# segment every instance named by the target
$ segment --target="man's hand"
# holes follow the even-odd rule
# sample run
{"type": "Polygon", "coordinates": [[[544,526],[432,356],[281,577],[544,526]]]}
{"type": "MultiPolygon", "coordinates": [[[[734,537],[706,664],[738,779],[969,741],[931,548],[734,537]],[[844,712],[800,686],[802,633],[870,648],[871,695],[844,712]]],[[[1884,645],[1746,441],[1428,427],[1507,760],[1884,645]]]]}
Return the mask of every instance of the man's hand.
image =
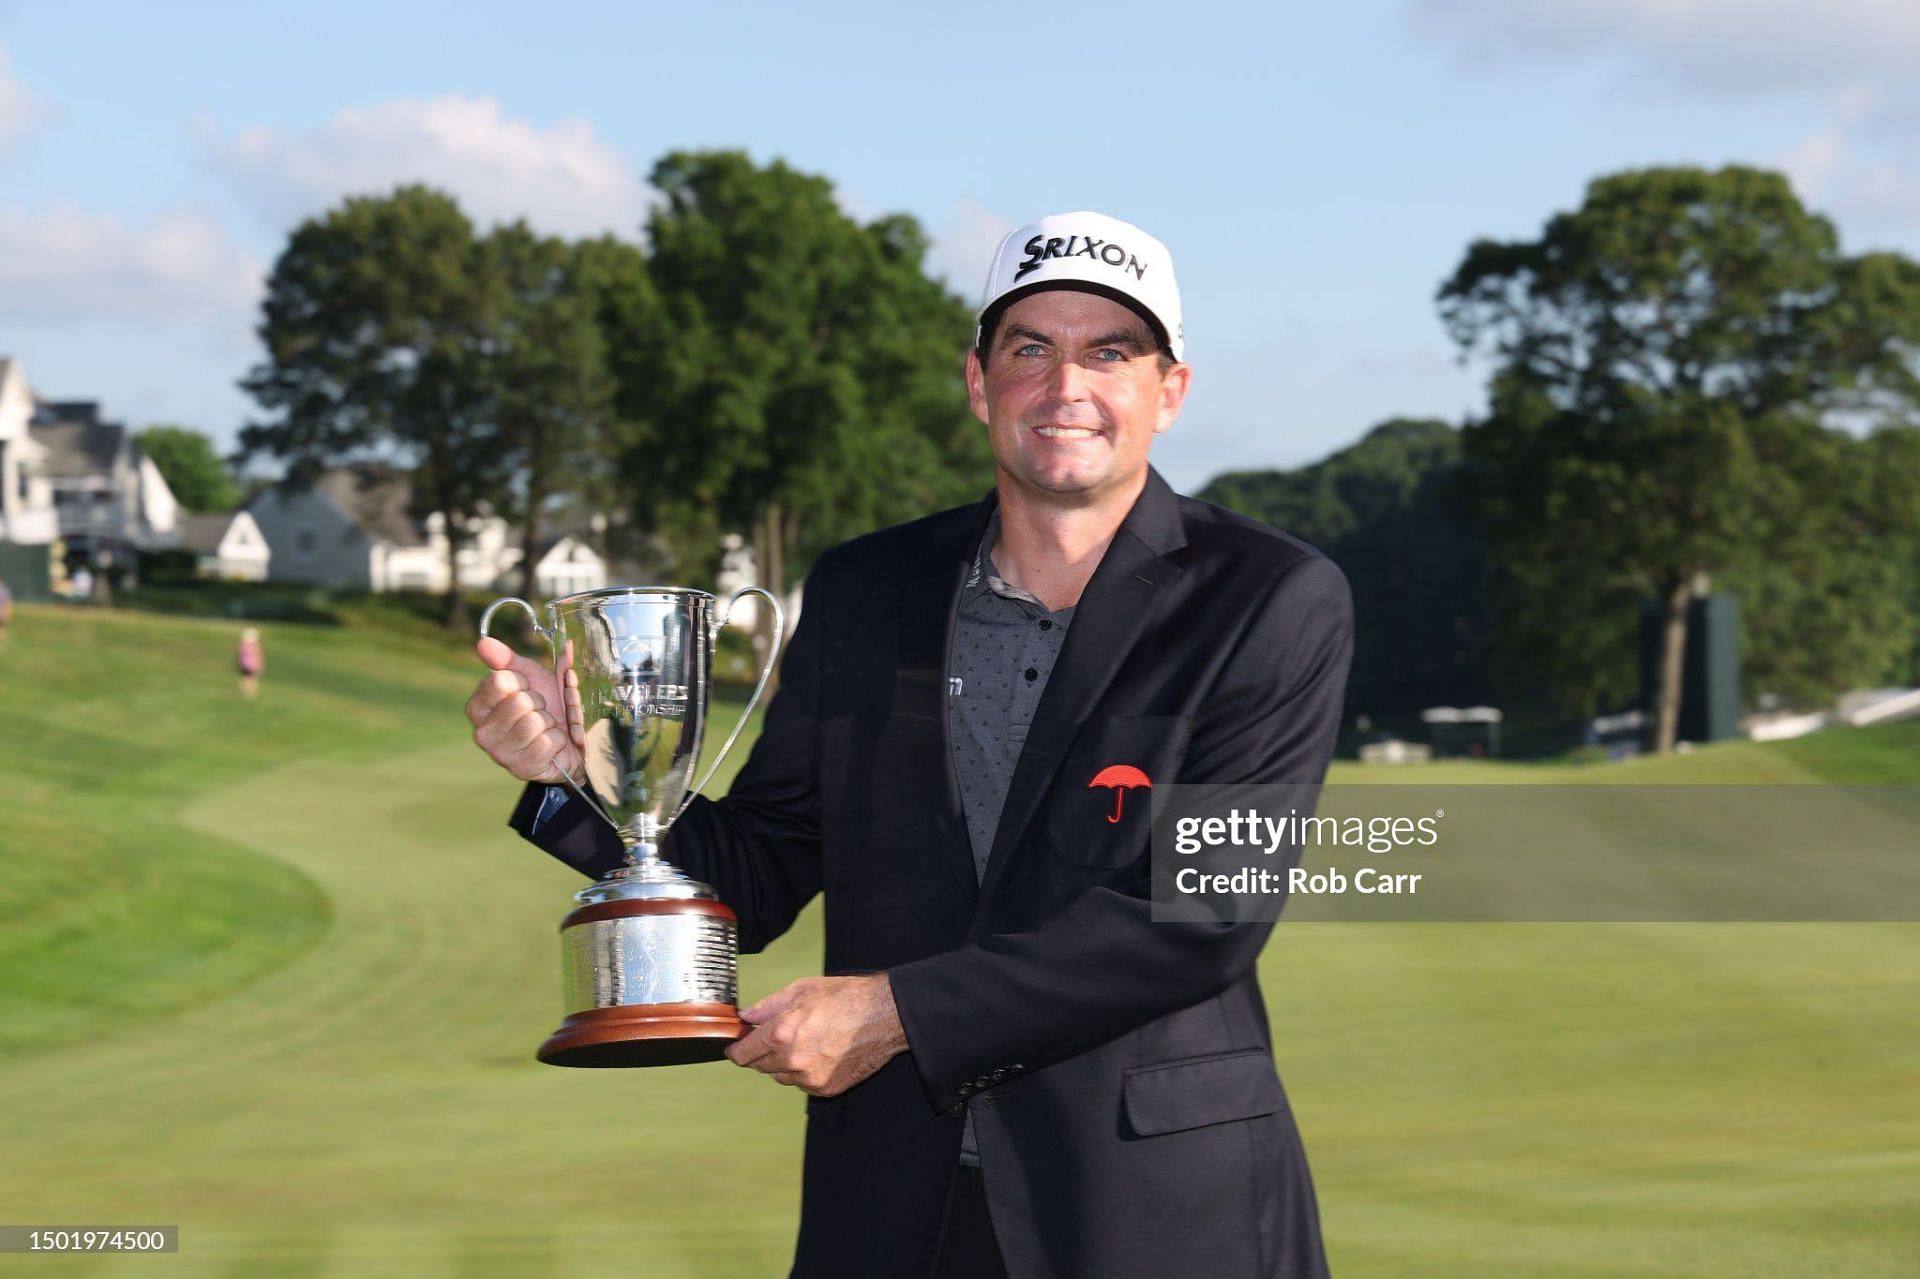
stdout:
{"type": "Polygon", "coordinates": [[[495,762],[522,781],[556,783],[563,780],[562,768],[579,776],[583,744],[577,687],[570,667],[566,673],[568,697],[562,697],[562,682],[537,662],[516,654],[499,639],[481,638],[475,650],[491,671],[480,683],[466,707],[476,744],[495,762]],[[563,704],[569,707],[572,732],[565,730],[553,712],[563,704]]]}
{"type": "Polygon", "coordinates": [[[738,1065],[750,1067],[815,1096],[835,1097],[867,1078],[909,1045],[895,1008],[889,976],[882,974],[800,979],[739,1013],[755,1029],[727,1048],[727,1056],[738,1065]]]}

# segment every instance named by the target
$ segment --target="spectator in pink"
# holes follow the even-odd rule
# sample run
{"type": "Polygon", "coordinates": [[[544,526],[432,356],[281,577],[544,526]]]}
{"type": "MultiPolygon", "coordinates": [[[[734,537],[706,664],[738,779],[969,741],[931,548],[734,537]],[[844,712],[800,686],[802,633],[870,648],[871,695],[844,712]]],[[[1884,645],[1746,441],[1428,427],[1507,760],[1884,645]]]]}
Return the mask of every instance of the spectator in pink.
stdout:
{"type": "Polygon", "coordinates": [[[264,669],[264,655],[259,632],[256,628],[249,627],[244,629],[238,642],[236,657],[239,674],[239,688],[244,699],[251,701],[257,695],[260,679],[264,669]]]}

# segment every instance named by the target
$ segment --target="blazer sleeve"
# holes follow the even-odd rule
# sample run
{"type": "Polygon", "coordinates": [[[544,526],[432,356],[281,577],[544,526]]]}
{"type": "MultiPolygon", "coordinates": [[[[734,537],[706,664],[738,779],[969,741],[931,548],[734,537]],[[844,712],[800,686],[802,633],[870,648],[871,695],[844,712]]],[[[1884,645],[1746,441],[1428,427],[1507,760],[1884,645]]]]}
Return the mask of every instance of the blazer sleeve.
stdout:
{"type": "Polygon", "coordinates": [[[508,820],[509,827],[540,849],[591,878],[598,878],[623,863],[623,845],[614,831],[578,796],[544,783],[528,783],[508,820]],[[542,823],[538,818],[550,790],[559,789],[566,798],[542,823]]]}
{"type": "MultiPolygon", "coordinates": [[[[977,1076],[1030,1071],[1080,1054],[1146,1023],[1220,993],[1249,974],[1272,929],[1271,922],[1189,924],[1153,922],[1144,871],[1136,893],[1101,886],[1081,894],[1031,932],[982,936],[964,946],[889,970],[895,1001],[927,1098],[937,1111],[959,1104],[977,1076]]],[[[1352,647],[1352,603],[1347,581],[1332,561],[1314,555],[1291,567],[1249,619],[1217,684],[1203,703],[1179,779],[1183,783],[1321,783],[1338,731],[1352,647]]]]}
{"type": "MultiPolygon", "coordinates": [[[[762,730],[725,797],[716,801],[697,795],[670,827],[661,850],[667,860],[714,889],[737,914],[741,952],[757,953],[782,934],[821,887],[818,762],[816,736],[822,670],[820,633],[832,616],[821,600],[824,558],[808,579],[799,622],[781,662],[779,686],[768,706],[762,730]]],[[[518,833],[563,862],[595,878],[622,863],[622,846],[616,834],[575,795],[535,830],[533,824],[546,786],[528,786],[509,823],[518,833]]]]}

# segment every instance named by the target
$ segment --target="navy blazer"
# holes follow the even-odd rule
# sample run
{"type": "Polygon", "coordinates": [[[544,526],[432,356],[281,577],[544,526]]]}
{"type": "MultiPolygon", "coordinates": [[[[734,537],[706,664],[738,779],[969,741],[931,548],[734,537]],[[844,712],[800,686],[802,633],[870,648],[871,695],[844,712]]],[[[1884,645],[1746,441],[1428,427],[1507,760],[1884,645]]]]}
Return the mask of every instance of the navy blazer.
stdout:
{"type": "MultiPolygon", "coordinates": [[[[1173,492],[1154,471],[1090,580],[1018,761],[983,880],[977,880],[948,741],[946,667],[958,596],[995,498],[855,539],[821,556],[807,580],[802,611],[762,733],[725,799],[696,799],[671,829],[662,851],[737,911],[742,951],[757,952],[785,931],[815,893],[825,892],[825,973],[888,970],[910,1049],[838,1099],[809,1098],[802,1213],[795,1276],[921,1276],[930,1269],[969,1102],[996,1232],[1011,1276],[1319,1276],[1326,1268],[1309,1169],[1277,1074],[1255,963],[1272,925],[1151,923],[1147,896],[1149,803],[1137,793],[1113,824],[1114,793],[1088,784],[1106,765],[1133,764],[1155,783],[1320,783],[1335,741],[1351,650],[1352,604],[1344,575],[1311,547],[1270,527],[1173,492]]],[[[620,863],[619,841],[572,799],[530,839],[591,876],[620,863]]],[[[511,823],[526,835],[544,787],[529,787],[511,823]]]]}

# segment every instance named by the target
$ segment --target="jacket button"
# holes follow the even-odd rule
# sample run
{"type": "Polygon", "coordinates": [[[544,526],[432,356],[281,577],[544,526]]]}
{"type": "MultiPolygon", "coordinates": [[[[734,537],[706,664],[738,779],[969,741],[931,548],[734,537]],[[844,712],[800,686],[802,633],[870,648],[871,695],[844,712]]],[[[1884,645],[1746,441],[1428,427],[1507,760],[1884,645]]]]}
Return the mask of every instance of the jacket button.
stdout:
{"type": "Polygon", "coordinates": [[[973,1087],[976,1089],[984,1089],[990,1086],[993,1081],[989,1076],[984,1075],[974,1080],[973,1087]]]}

